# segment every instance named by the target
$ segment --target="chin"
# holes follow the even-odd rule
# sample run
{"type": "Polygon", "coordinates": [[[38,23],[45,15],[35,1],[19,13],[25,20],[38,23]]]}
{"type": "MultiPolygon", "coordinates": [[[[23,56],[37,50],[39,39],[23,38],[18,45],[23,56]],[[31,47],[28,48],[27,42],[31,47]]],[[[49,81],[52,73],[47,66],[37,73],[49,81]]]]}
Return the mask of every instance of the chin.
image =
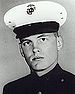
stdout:
{"type": "Polygon", "coordinates": [[[34,71],[43,71],[47,69],[49,67],[44,67],[46,68],[33,68],[34,71]]]}

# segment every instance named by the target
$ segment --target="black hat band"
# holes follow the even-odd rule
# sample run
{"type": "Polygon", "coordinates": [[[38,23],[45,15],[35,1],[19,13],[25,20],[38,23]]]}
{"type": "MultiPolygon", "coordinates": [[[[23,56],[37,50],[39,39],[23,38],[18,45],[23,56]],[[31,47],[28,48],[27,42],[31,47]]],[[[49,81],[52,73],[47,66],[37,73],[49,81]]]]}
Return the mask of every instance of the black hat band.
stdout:
{"type": "Polygon", "coordinates": [[[17,27],[12,31],[16,34],[16,38],[22,39],[23,38],[28,37],[32,35],[44,33],[53,33],[58,31],[59,29],[59,23],[55,22],[56,21],[52,21],[50,22],[42,22],[34,23],[26,25],[20,26],[21,27],[17,27]]]}

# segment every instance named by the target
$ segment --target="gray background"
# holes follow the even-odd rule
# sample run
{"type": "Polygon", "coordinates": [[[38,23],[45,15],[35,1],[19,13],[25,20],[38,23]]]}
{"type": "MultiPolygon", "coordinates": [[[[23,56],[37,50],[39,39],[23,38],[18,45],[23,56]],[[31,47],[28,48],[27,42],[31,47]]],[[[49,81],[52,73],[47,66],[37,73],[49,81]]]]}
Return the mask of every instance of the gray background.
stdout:
{"type": "MultiPolygon", "coordinates": [[[[19,50],[18,42],[20,41],[16,40],[15,41],[15,36],[9,28],[4,24],[3,20],[3,16],[7,10],[8,11],[11,8],[19,4],[21,4],[31,1],[38,1],[36,0],[0,0],[0,94],[2,94],[2,90],[4,85],[9,82],[24,76],[28,74],[29,73],[29,69],[27,65],[24,61],[24,60],[21,56],[19,50]]],[[[74,74],[75,74],[75,0],[52,0],[50,1],[55,1],[59,3],[65,7],[68,13],[68,15],[66,23],[61,27],[60,32],[63,38],[63,47],[61,51],[59,53],[59,63],[61,66],[61,67],[74,74]]]]}

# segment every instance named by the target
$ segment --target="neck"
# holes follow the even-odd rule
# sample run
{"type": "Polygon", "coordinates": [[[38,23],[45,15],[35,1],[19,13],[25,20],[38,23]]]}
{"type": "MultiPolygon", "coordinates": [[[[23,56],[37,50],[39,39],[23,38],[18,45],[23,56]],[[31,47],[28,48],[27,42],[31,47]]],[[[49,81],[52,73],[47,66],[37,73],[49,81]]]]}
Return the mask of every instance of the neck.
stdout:
{"type": "Polygon", "coordinates": [[[47,69],[46,69],[42,71],[36,71],[36,73],[39,77],[44,75],[50,71],[56,66],[57,62],[52,63],[47,69]]]}

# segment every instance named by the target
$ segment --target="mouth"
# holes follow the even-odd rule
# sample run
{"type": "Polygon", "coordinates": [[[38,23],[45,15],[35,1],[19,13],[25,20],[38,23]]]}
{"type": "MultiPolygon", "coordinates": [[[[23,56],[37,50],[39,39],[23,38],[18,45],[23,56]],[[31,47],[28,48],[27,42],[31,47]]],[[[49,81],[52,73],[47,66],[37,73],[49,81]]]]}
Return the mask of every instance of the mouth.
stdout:
{"type": "Polygon", "coordinates": [[[43,59],[45,57],[38,57],[40,56],[31,58],[31,61],[39,61],[43,59]]]}

